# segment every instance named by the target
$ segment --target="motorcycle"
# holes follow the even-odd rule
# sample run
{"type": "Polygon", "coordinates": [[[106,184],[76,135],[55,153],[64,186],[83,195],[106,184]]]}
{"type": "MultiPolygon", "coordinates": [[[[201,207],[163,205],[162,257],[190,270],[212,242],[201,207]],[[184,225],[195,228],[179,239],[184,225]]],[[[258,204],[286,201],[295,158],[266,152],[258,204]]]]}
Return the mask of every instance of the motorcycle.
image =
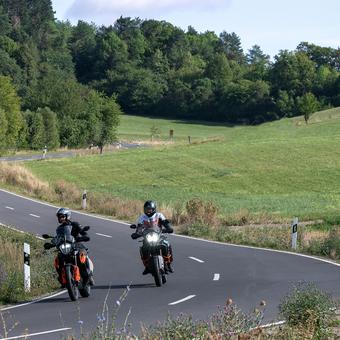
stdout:
{"type": "MultiPolygon", "coordinates": [[[[60,269],[60,273],[59,280],[67,289],[69,296],[72,301],[76,301],[79,297],[79,292],[82,297],[87,297],[90,295],[91,287],[89,284],[88,279],[84,279],[81,275],[77,260],[78,256],[80,261],[82,264],[86,264],[87,252],[84,246],[78,244],[78,242],[85,242],[89,241],[89,236],[81,236],[74,238],[71,234],[71,227],[66,226],[63,231],[55,236],[51,236],[47,234],[41,235],[45,239],[51,239],[50,243],[45,243],[44,245],[45,249],[56,247],[58,254],[55,260],[55,267],[60,269]]],[[[89,230],[90,226],[86,226],[82,229],[85,231],[89,230]]]]}
{"type": "MultiPolygon", "coordinates": [[[[162,254],[161,242],[166,239],[165,235],[162,233],[162,229],[157,227],[158,228],[148,228],[144,229],[140,237],[144,237],[142,241],[143,245],[142,247],[148,255],[146,267],[148,269],[149,273],[153,275],[155,282],[156,286],[160,287],[161,285],[166,283],[167,279],[165,274],[164,261],[162,254]]],[[[135,229],[138,227],[134,224],[130,225],[130,229],[135,229]]]]}

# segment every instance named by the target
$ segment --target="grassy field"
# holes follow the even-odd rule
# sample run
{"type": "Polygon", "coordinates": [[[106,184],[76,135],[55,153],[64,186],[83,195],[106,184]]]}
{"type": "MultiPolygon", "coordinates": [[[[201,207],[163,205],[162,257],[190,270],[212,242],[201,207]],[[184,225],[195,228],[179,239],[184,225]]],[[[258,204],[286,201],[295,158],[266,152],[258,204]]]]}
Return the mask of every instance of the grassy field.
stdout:
{"type": "Polygon", "coordinates": [[[296,216],[305,219],[323,218],[328,215],[336,215],[340,213],[340,108],[313,114],[310,122],[306,125],[302,118],[287,119],[258,126],[227,127],[222,125],[215,126],[126,116],[122,118],[122,123],[119,133],[121,139],[140,140],[150,139],[150,127],[155,126],[162,131],[174,130],[175,140],[173,144],[77,158],[25,163],[25,166],[41,179],[53,182],[62,179],[90,192],[100,192],[124,199],[144,200],[150,198],[168,206],[183,204],[194,197],[213,202],[223,215],[233,214],[241,210],[256,215],[268,215],[280,218],[296,216]],[[185,142],[188,135],[192,136],[192,144],[185,142]]]}

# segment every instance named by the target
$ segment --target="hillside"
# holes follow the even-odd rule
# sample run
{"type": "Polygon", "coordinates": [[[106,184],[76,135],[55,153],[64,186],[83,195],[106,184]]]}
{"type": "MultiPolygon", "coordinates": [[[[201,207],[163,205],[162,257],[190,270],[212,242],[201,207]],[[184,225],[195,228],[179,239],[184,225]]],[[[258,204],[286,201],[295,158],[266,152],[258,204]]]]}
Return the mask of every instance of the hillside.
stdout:
{"type": "Polygon", "coordinates": [[[252,214],[266,214],[284,217],[296,215],[305,218],[315,218],[338,213],[340,205],[340,194],[338,187],[340,176],[340,108],[314,113],[308,125],[304,123],[303,118],[285,119],[280,121],[252,127],[237,127],[209,126],[161,120],[150,121],[140,118],[124,117],[120,131],[122,135],[132,137],[135,130],[145,131],[145,138],[151,134],[146,128],[150,122],[164,130],[173,128],[179,139],[191,134],[194,144],[183,143],[111,153],[68,159],[25,163],[26,167],[39,177],[52,182],[62,178],[82,189],[86,188],[90,192],[100,192],[124,199],[141,199],[152,198],[163,204],[174,206],[175,202],[182,204],[195,196],[205,201],[211,201],[218,205],[222,213],[229,214],[245,209],[252,214]],[[203,137],[219,137],[214,141],[204,141],[203,137]]]}

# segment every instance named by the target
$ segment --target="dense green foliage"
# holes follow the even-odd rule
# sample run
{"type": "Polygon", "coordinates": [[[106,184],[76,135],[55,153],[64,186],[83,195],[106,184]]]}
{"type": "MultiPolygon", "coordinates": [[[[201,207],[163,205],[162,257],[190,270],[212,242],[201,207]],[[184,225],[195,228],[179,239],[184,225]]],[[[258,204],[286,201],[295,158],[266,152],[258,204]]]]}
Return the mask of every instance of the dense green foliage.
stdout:
{"type": "Polygon", "coordinates": [[[68,22],[57,21],[54,17],[51,0],[0,0],[0,133],[6,137],[1,142],[0,148],[28,148],[39,149],[46,143],[50,149],[59,146],[79,147],[94,144],[101,147],[115,139],[120,107],[128,114],[220,121],[236,124],[254,124],[286,117],[304,115],[307,124],[311,113],[317,110],[340,105],[340,50],[301,42],[294,51],[283,50],[271,60],[256,44],[246,53],[242,50],[240,37],[234,32],[223,32],[218,35],[214,32],[199,33],[191,26],[185,31],[165,21],[133,19],[128,17],[119,17],[112,26],[105,27],[80,21],[74,27],[68,22]]]}
{"type": "Polygon", "coordinates": [[[115,101],[115,96],[108,96],[78,82],[75,75],[76,68],[73,60],[71,44],[74,30],[70,24],[56,21],[50,0],[31,1],[27,0],[16,1],[0,0],[0,131],[1,135],[0,152],[5,150],[21,148],[42,149],[45,145],[52,149],[61,146],[77,147],[110,142],[116,138],[115,133],[119,121],[120,107],[115,101]]]}

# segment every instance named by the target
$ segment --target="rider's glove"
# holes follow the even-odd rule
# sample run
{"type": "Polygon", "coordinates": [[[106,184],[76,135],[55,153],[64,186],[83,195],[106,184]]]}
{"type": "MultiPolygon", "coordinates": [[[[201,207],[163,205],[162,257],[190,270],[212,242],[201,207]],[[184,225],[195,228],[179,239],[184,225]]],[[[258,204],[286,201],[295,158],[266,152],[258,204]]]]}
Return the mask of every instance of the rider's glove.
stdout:
{"type": "Polygon", "coordinates": [[[132,233],[134,234],[131,234],[131,238],[133,239],[137,239],[140,235],[136,233],[132,233]]]}
{"type": "Polygon", "coordinates": [[[173,233],[173,228],[170,226],[169,225],[166,229],[166,233],[170,233],[168,234],[173,233]]]}
{"type": "Polygon", "coordinates": [[[50,243],[45,243],[44,245],[44,249],[46,249],[46,250],[51,248],[54,246],[50,243]]]}

